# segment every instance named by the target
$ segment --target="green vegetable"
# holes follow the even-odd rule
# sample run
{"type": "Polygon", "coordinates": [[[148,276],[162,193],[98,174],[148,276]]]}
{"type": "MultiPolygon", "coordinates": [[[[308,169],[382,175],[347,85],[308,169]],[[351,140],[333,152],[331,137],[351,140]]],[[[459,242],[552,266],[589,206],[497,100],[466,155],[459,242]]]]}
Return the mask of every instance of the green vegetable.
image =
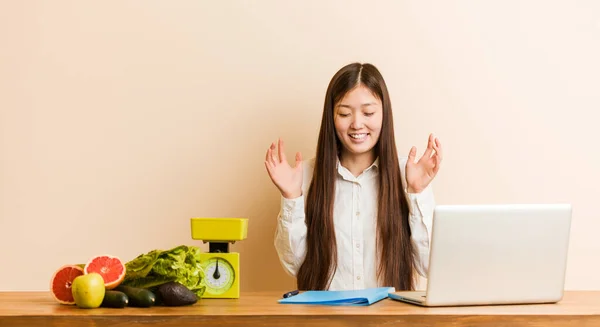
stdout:
{"type": "Polygon", "coordinates": [[[125,293],[119,291],[113,290],[106,290],[105,295],[103,301],[101,305],[102,307],[117,308],[124,308],[128,303],[129,302],[128,297],[125,293]]]}
{"type": "Polygon", "coordinates": [[[201,266],[200,257],[201,249],[195,246],[188,246],[182,245],[166,251],[158,250],[154,250],[140,255],[126,264],[126,275],[122,285],[143,288],[150,288],[170,282],[177,282],[185,286],[199,297],[203,295],[205,289],[204,272],[201,266]]]}
{"type": "Polygon", "coordinates": [[[150,307],[156,304],[156,297],[154,293],[147,289],[141,288],[132,287],[128,286],[120,285],[114,289],[125,294],[128,298],[129,302],[129,306],[134,307],[150,307]]]}

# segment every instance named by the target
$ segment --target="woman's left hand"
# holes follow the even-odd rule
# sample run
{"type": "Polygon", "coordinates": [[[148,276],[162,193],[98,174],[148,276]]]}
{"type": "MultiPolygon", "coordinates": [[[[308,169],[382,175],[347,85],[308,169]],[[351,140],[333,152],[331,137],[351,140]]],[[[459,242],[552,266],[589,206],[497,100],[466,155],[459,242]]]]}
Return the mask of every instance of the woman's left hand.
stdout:
{"type": "Polygon", "coordinates": [[[442,148],[438,138],[430,134],[426,151],[420,159],[415,163],[416,149],[415,145],[410,150],[406,167],[406,171],[407,191],[410,193],[419,193],[425,189],[434,178],[439,170],[442,159],[442,148]]]}

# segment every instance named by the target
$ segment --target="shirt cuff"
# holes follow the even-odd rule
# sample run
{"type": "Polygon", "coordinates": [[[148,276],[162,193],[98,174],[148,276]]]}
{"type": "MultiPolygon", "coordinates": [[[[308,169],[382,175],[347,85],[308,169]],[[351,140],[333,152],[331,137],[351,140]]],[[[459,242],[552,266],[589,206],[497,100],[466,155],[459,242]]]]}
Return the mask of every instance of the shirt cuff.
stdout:
{"type": "Polygon", "coordinates": [[[304,196],[302,195],[293,199],[288,199],[282,196],[281,197],[281,219],[287,222],[292,223],[299,219],[303,219],[305,214],[304,213],[304,196]]]}
{"type": "Polygon", "coordinates": [[[435,206],[435,200],[432,188],[429,186],[419,193],[406,193],[407,200],[409,208],[409,222],[414,233],[413,238],[418,241],[423,243],[423,246],[429,247],[429,240],[431,236],[433,215],[435,206]]]}
{"type": "Polygon", "coordinates": [[[423,193],[410,193],[406,192],[408,205],[409,209],[409,213],[416,216],[420,216],[420,217],[424,216],[423,206],[424,204],[424,199],[423,201],[424,196],[423,193]]]}

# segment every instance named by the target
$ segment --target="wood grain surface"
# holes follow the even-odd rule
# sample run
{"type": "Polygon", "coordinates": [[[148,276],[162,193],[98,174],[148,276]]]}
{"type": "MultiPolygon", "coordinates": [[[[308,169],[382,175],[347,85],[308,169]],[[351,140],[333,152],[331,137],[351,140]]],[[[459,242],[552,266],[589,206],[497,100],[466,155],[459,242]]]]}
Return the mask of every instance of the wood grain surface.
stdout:
{"type": "Polygon", "coordinates": [[[323,326],[485,326],[600,326],[600,291],[574,291],[565,293],[563,300],[556,304],[545,304],[425,308],[388,299],[365,307],[326,306],[287,304],[277,304],[281,294],[273,292],[253,292],[243,293],[239,299],[202,299],[192,306],[113,309],[109,308],[83,309],[56,303],[48,292],[0,292],[0,326],[143,326],[323,326]]]}

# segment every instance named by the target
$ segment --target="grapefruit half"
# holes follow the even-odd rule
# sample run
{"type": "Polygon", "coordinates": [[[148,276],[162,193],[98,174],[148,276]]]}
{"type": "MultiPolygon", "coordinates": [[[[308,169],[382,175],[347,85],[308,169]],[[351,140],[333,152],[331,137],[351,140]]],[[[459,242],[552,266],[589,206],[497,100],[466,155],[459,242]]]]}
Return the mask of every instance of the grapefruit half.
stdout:
{"type": "Polygon", "coordinates": [[[84,273],[87,274],[94,272],[100,274],[104,280],[105,288],[108,289],[113,289],[122,283],[125,277],[126,271],[125,265],[122,262],[118,257],[107,255],[93,257],[85,266],[84,269],[84,273]]]}
{"type": "Polygon", "coordinates": [[[51,279],[50,285],[50,289],[51,293],[55,300],[62,304],[67,304],[71,305],[75,303],[72,293],[71,286],[74,279],[79,276],[84,275],[84,271],[82,268],[75,265],[65,265],[56,270],[51,279]]]}

